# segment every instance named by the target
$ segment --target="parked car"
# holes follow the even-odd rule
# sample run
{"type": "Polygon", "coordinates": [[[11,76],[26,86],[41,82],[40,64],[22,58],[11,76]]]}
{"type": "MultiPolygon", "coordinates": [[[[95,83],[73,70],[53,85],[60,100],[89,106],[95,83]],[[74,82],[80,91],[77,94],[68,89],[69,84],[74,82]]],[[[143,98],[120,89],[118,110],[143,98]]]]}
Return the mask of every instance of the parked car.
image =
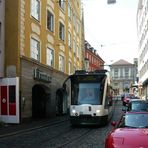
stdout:
{"type": "Polygon", "coordinates": [[[122,95],[121,98],[123,106],[126,106],[129,102],[131,99],[137,99],[139,98],[133,95],[135,94],[126,93],[122,95]]]}
{"type": "Polygon", "coordinates": [[[127,110],[130,111],[148,111],[148,101],[140,99],[132,99],[129,103],[127,107],[127,110]]]}
{"type": "Polygon", "coordinates": [[[125,115],[124,113],[118,123],[114,122],[112,122],[112,124],[114,127],[111,132],[110,132],[106,138],[105,143],[105,148],[142,148],[147,148],[148,146],[148,112],[126,112],[125,115]]]}

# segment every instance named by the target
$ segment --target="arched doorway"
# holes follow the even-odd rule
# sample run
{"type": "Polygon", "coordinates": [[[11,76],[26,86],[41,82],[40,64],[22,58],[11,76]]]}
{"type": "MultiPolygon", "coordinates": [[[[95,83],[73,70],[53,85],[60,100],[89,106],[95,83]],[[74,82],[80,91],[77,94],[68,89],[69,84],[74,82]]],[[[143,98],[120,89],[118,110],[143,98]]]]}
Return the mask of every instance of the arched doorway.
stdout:
{"type": "Polygon", "coordinates": [[[45,118],[47,116],[46,107],[47,102],[50,98],[50,92],[48,87],[44,85],[40,84],[37,84],[33,86],[32,91],[32,117],[35,118],[45,118]]]}

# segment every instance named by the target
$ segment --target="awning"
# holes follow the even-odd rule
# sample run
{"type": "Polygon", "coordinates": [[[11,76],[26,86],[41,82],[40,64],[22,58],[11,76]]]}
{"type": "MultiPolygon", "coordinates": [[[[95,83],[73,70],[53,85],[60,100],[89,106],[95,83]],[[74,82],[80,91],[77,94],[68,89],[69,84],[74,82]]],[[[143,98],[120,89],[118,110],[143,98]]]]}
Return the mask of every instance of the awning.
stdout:
{"type": "Polygon", "coordinates": [[[148,84],[148,78],[141,84],[144,85],[148,84]]]}

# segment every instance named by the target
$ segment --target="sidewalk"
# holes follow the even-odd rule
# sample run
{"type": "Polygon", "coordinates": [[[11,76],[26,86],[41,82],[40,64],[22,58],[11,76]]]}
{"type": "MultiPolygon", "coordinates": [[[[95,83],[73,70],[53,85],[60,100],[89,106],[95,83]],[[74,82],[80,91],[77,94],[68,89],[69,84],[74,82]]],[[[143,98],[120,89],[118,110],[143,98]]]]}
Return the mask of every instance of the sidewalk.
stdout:
{"type": "Polygon", "coordinates": [[[25,123],[17,124],[6,124],[0,127],[0,138],[13,135],[24,132],[33,130],[37,129],[41,127],[45,127],[56,123],[60,121],[68,120],[68,116],[58,116],[54,118],[45,119],[35,120],[25,123]]]}

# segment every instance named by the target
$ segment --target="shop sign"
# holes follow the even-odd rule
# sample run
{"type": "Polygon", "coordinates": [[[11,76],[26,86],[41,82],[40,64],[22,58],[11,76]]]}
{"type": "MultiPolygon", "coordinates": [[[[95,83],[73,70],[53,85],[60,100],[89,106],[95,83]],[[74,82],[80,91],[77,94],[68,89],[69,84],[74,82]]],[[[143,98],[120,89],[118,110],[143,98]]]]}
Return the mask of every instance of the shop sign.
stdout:
{"type": "Polygon", "coordinates": [[[34,79],[46,82],[51,82],[51,76],[46,73],[42,71],[37,68],[35,68],[34,71],[34,79]]]}

